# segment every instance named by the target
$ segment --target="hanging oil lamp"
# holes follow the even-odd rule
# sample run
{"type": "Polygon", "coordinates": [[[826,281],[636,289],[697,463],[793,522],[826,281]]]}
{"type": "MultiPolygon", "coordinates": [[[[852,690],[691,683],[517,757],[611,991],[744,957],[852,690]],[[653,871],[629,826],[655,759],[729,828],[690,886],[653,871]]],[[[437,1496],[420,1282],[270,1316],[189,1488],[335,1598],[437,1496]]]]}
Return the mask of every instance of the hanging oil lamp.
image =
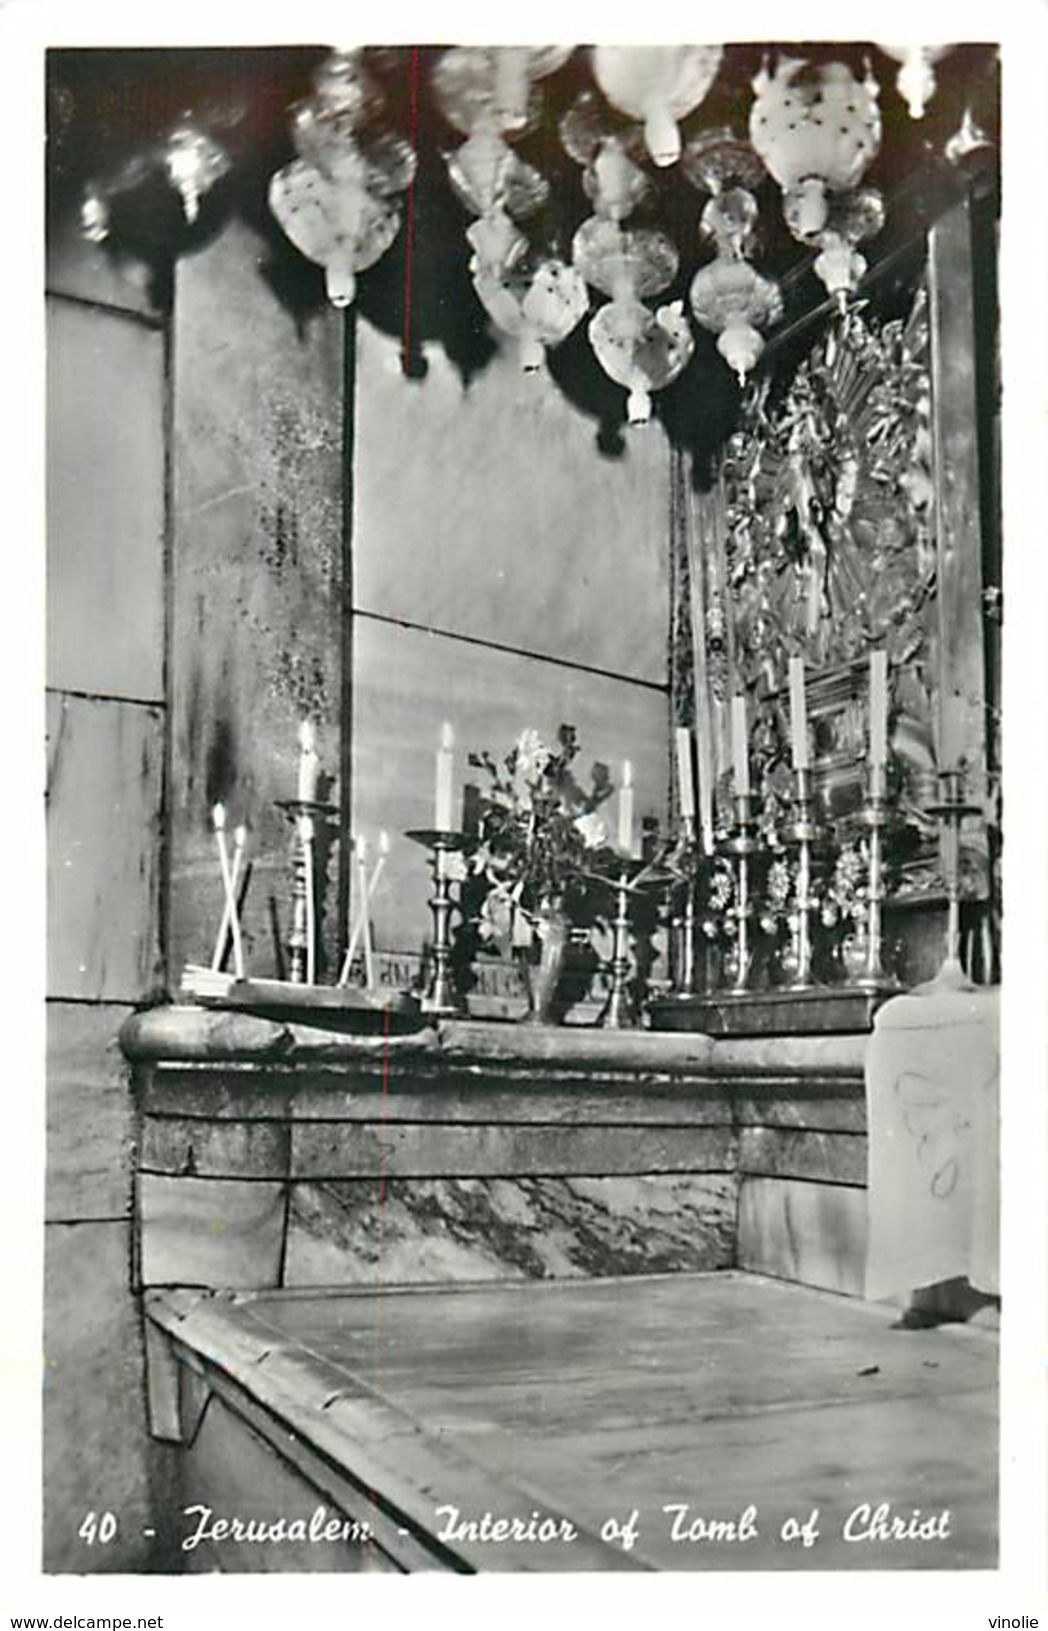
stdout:
{"type": "Polygon", "coordinates": [[[270,209],[289,239],[307,258],[324,267],[328,297],[337,308],[349,306],[355,297],[357,273],[375,264],[390,247],[400,230],[401,212],[395,197],[412,184],[416,167],[415,154],[407,143],[387,134],[362,139],[361,127],[371,128],[382,99],[361,64],[359,51],[333,53],[314,77],[315,95],[292,112],[292,137],[299,157],[272,177],[269,190],[270,209]]]}
{"type": "Polygon", "coordinates": [[[749,125],[751,144],[783,191],[783,211],[792,233],[807,242],[826,226],[832,194],[854,189],[879,149],[881,137],[879,87],[870,70],[860,83],[846,64],[831,61],[812,69],[804,59],[782,58],[772,76],[764,66],[752,82],[755,95],[749,125]]]}
{"type": "Polygon", "coordinates": [[[905,101],[911,118],[920,120],[936,89],[935,64],[952,50],[953,46],[934,46],[918,44],[891,45],[878,42],[880,50],[900,63],[896,81],[896,88],[905,101]]]}
{"type": "Polygon", "coordinates": [[[598,46],[592,52],[594,77],[607,99],[618,110],[642,122],[647,150],[656,167],[667,167],[677,162],[683,147],[678,123],[702,103],[717,73],[723,53],[722,46],[598,46]]]}
{"type": "Polygon", "coordinates": [[[726,128],[707,132],[687,145],[681,164],[692,185],[711,194],[700,218],[700,235],[715,242],[717,258],[697,272],[688,291],[692,310],[699,324],[717,336],[717,349],[743,384],[765,347],[761,330],[778,320],[782,311],[781,295],[775,282],[756,271],[747,258],[756,238],[759,210],[754,191],[764,173],[754,149],[726,128]]]}

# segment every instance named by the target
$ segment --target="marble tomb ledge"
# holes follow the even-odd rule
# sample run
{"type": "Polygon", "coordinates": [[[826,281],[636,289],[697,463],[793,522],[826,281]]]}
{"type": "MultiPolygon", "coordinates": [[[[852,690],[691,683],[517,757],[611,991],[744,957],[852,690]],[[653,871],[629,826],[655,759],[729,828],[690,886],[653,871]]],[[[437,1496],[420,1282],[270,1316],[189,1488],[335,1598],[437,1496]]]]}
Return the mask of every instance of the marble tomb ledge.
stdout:
{"type": "Polygon", "coordinates": [[[394,1067],[407,1066],[416,1078],[446,1070],[519,1071],[570,1075],[598,1073],[714,1078],[852,1078],[861,1089],[869,1034],[739,1037],[717,1038],[697,1033],[632,1031],[618,1032],[567,1026],[545,1027],[476,1020],[445,1020],[408,1035],[355,1035],[311,1025],[187,1005],[171,1005],[133,1014],[121,1029],[120,1042],[132,1065],[257,1063],[306,1066],[317,1063],[374,1068],[385,1056],[394,1067]]]}

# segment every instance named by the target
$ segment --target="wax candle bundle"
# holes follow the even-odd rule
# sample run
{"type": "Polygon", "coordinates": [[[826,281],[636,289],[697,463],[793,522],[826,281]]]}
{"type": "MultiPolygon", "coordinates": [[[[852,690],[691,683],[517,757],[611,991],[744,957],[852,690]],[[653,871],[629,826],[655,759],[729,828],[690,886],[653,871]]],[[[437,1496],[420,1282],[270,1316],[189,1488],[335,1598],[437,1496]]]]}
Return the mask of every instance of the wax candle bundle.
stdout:
{"type": "Polygon", "coordinates": [[[211,964],[212,971],[219,972],[224,962],[227,940],[232,936],[235,978],[244,978],[244,964],[237,894],[246,842],[246,828],[241,825],[235,829],[233,859],[231,864],[226,841],[226,813],[223,803],[215,803],[212,812],[212,819],[218,853],[223,889],[224,903],[211,964]]]}
{"type": "Polygon", "coordinates": [[[365,970],[365,982],[369,990],[374,989],[377,984],[370,913],[372,900],[391,848],[388,832],[382,831],[379,836],[377,858],[369,878],[367,872],[367,839],[359,834],[354,840],[354,853],[358,892],[358,907],[339,977],[339,985],[347,985],[358,945],[362,946],[365,970]]]}

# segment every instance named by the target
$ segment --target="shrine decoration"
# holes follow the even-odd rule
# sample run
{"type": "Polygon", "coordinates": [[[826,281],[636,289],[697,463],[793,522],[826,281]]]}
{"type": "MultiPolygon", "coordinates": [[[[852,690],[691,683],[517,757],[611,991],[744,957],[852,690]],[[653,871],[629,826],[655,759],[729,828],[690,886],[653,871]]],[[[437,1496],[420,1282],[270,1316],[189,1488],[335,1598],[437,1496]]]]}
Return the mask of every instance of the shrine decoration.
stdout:
{"type": "Polygon", "coordinates": [[[137,154],[111,174],[88,184],[81,203],[81,230],[88,241],[98,244],[106,242],[110,236],[112,208],[119,197],[132,192],[157,173],[178,193],[186,226],[194,227],[199,219],[201,203],[212,189],[232,168],[232,161],[227,150],[207,129],[187,116],[156,146],[137,154]]]}
{"type": "Polygon", "coordinates": [[[595,212],[580,224],[572,243],[572,263],[587,283],[609,298],[589,322],[588,335],[595,356],[609,377],[628,391],[627,416],[630,425],[646,425],[651,415],[651,393],[668,385],[682,373],[694,352],[694,339],[679,300],[653,310],[643,302],[668,288],[677,275],[680,257],[671,239],[661,231],[622,225],[648,189],[629,143],[595,117],[591,106],[576,107],[562,123],[561,135],[570,154],[585,165],[584,182],[595,212]]]}
{"type": "Polygon", "coordinates": [[[519,224],[544,206],[549,194],[549,184],[539,171],[519,158],[508,141],[529,129],[537,118],[536,83],[562,65],[571,48],[469,47],[446,51],[434,70],[433,83],[443,114],[468,139],[446,157],[447,172],[457,198],[477,217],[465,234],[472,250],[470,273],[475,292],[495,326],[518,342],[523,370],[537,373],[543,366],[546,349],[561,343],[579,323],[590,303],[580,274],[558,257],[535,249],[519,224]]]}
{"type": "Polygon", "coordinates": [[[783,215],[790,232],[799,242],[817,245],[821,251],[814,268],[828,290],[844,305],[866,269],[855,245],[881,228],[884,208],[873,188],[854,196],[865,171],[880,149],[881,131],[878,84],[869,67],[860,82],[845,63],[831,62],[812,68],[804,59],[782,58],[772,76],[764,66],[752,82],[755,95],[749,125],[752,144],[783,193],[783,215]]]}
{"type": "Polygon", "coordinates": [[[643,122],[644,143],[655,166],[663,168],[676,164],[683,148],[678,122],[702,103],[716,75],[723,56],[723,46],[692,46],[669,47],[599,46],[592,51],[593,72],[599,86],[615,109],[643,122]]]}
{"type": "Polygon", "coordinates": [[[357,273],[375,264],[391,246],[401,227],[401,210],[395,198],[412,184],[416,169],[416,156],[407,142],[375,127],[383,100],[362,62],[361,51],[332,52],[314,76],[314,95],[292,111],[291,131],[298,157],[272,177],[269,189],[269,207],[288,238],[307,258],[324,267],[328,296],[334,306],[346,308],[355,298],[357,273]]]}
{"type": "Polygon", "coordinates": [[[700,235],[716,243],[716,260],[697,271],[690,288],[690,304],[698,323],[718,336],[717,348],[742,383],[763,352],[764,343],[760,330],[777,321],[782,313],[781,295],[775,282],[757,272],[746,256],[755,239],[758,219],[758,204],[752,188],[759,184],[762,169],[754,149],[726,129],[703,134],[688,145],[682,163],[690,182],[711,195],[700,219],[700,235]]]}
{"type": "Polygon", "coordinates": [[[952,47],[917,44],[887,44],[878,42],[880,50],[900,63],[895,86],[907,104],[911,119],[921,119],[936,89],[935,64],[948,54],[952,47]]]}

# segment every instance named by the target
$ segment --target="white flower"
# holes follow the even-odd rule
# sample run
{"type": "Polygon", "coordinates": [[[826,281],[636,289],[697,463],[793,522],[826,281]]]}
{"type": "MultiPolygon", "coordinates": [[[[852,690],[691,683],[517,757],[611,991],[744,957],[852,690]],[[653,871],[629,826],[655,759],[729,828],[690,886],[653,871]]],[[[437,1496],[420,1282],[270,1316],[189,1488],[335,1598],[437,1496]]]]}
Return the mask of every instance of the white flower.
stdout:
{"type": "Polygon", "coordinates": [[[595,811],[578,816],[574,821],[573,826],[579,833],[583,840],[585,847],[589,849],[597,849],[607,844],[609,840],[608,830],[605,822],[595,811]]]}
{"type": "Polygon", "coordinates": [[[542,775],[552,756],[550,749],[544,744],[537,731],[531,727],[521,733],[516,745],[516,773],[526,781],[530,782],[542,775]]]}

